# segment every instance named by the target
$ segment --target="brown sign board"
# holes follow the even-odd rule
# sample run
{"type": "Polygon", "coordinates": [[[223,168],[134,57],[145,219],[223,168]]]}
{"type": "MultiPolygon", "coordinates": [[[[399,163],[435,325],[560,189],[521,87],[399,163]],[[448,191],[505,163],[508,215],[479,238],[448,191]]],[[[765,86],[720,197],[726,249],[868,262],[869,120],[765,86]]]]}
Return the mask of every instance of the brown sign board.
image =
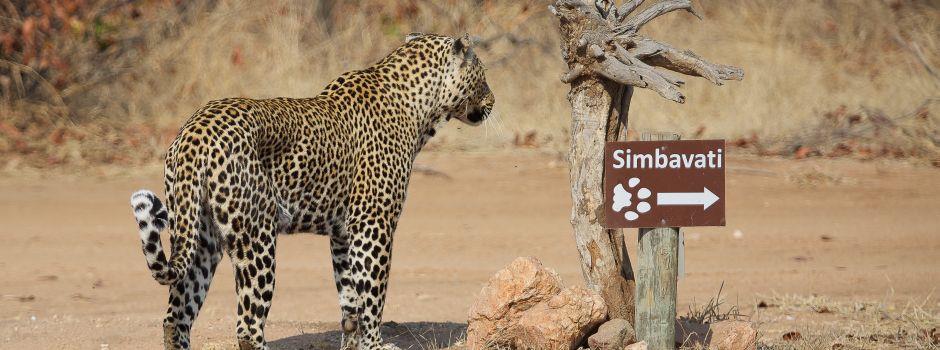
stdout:
{"type": "Polygon", "coordinates": [[[680,141],[648,141],[608,142],[605,147],[604,161],[605,227],[612,228],[725,226],[725,140],[685,140],[680,141]]]}

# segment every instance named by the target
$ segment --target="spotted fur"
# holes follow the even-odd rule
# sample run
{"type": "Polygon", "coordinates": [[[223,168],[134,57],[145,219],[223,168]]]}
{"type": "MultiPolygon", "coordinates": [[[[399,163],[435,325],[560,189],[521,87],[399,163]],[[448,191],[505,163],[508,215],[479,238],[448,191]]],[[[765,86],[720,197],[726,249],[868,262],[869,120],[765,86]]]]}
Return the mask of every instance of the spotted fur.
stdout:
{"type": "Polygon", "coordinates": [[[411,34],[405,44],[369,68],[343,73],[314,98],[230,99],[211,101],[191,116],[167,152],[165,168],[166,209],[154,193],[144,190],[133,194],[131,201],[140,231],[145,258],[153,276],[161,284],[169,285],[169,306],[163,323],[166,349],[190,349],[190,329],[204,301],[216,267],[224,250],[233,264],[238,298],[237,338],[241,349],[267,349],[263,331],[273,295],[275,282],[275,246],[278,233],[312,232],[330,236],[335,282],[341,307],[345,349],[385,349],[379,331],[389,275],[393,236],[401,212],[414,158],[445,121],[455,118],[472,125],[480,124],[490,114],[495,100],[485,80],[484,67],[474,53],[467,35],[460,39],[430,34],[411,34]],[[170,228],[171,259],[165,257],[158,232],[170,228]]]}

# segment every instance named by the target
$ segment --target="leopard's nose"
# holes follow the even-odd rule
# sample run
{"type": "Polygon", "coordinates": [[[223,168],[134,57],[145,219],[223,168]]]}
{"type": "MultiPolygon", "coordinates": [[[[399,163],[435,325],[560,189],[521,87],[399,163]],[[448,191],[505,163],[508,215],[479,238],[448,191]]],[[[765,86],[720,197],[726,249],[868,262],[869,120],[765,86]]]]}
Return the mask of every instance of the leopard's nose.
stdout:
{"type": "Polygon", "coordinates": [[[481,109],[475,109],[469,113],[467,117],[468,120],[473,123],[478,123],[483,121],[486,117],[486,113],[481,109]]]}

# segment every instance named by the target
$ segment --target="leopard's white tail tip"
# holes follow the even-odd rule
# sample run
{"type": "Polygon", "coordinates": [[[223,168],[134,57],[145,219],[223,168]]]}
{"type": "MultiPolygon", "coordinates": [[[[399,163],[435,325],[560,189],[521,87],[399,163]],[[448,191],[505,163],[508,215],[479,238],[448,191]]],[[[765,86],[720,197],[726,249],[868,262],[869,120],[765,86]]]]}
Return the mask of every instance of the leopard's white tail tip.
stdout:
{"type": "Polygon", "coordinates": [[[178,276],[167,262],[159,234],[167,225],[168,215],[167,210],[156,194],[148,190],[139,190],[132,195],[130,201],[138,226],[143,252],[149,268],[155,280],[164,285],[173,283],[178,276]]]}

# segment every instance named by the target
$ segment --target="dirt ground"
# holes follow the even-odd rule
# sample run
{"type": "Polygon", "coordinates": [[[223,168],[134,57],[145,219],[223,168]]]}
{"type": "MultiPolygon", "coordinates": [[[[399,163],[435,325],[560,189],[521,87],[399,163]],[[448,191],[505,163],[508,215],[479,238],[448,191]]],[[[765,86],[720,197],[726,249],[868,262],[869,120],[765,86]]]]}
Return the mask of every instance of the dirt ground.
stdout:
{"type": "MultiPolygon", "coordinates": [[[[680,314],[694,301],[699,304],[715,296],[723,281],[725,303],[738,305],[744,313],[759,314],[758,302],[814,295],[845,303],[862,300],[903,305],[917,300],[934,315],[940,304],[930,298],[940,283],[940,170],[889,162],[861,162],[846,160],[788,160],[731,156],[727,178],[727,227],[686,229],[686,273],[679,286],[680,314]]],[[[0,181],[0,349],[162,349],[161,321],[166,304],[166,290],[151,279],[142,256],[127,197],[138,188],[162,189],[160,168],[140,170],[63,174],[3,175],[0,181]]],[[[415,175],[397,235],[389,298],[385,313],[385,333],[400,344],[420,349],[446,345],[460,338],[470,303],[488,277],[518,256],[536,256],[571,284],[583,283],[568,219],[570,203],[565,163],[560,157],[528,151],[513,153],[428,153],[417,159],[423,171],[415,175]]],[[[335,329],[339,316],[326,239],[311,234],[279,238],[277,288],[266,334],[274,349],[333,349],[339,336],[335,329]]],[[[235,305],[231,270],[226,262],[221,265],[209,297],[194,328],[195,349],[224,349],[234,336],[235,305]]],[[[792,317],[775,319],[762,336],[778,338],[792,317]]],[[[635,252],[636,230],[627,233],[631,255],[635,252]]]]}

